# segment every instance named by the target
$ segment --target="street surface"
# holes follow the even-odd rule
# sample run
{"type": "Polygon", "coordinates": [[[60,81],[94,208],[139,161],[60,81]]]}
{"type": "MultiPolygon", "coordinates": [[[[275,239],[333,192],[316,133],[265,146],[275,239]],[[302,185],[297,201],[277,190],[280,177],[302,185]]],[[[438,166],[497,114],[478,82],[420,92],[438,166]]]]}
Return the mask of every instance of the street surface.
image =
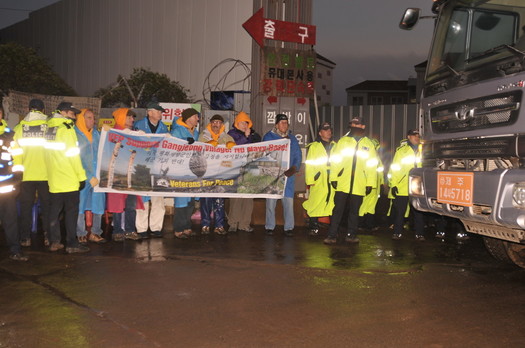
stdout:
{"type": "Polygon", "coordinates": [[[34,246],[25,250],[31,260],[25,263],[8,260],[4,241],[0,261],[0,347],[378,347],[520,347],[525,340],[525,270],[498,262],[486,252],[479,237],[474,236],[465,244],[457,244],[452,230],[444,242],[428,237],[426,242],[418,243],[409,235],[402,241],[392,241],[388,230],[384,228],[375,233],[365,232],[359,235],[361,244],[328,246],[322,244],[326,229],[317,237],[308,237],[305,228],[298,228],[293,238],[284,237],[281,229],[273,236],[266,236],[261,225],[252,233],[240,232],[226,236],[194,237],[187,240],[174,239],[170,231],[165,230],[165,238],[100,245],[90,244],[91,253],[70,255],[43,251],[41,234],[33,237],[34,246]]]}

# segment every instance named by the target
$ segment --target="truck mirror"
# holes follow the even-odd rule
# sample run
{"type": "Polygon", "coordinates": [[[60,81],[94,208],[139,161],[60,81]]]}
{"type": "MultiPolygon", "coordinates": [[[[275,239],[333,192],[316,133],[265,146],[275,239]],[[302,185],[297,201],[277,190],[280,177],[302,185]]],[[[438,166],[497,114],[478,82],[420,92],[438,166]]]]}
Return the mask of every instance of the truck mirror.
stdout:
{"type": "Polygon", "coordinates": [[[399,28],[406,30],[411,30],[417,23],[418,22],[421,10],[418,8],[407,8],[399,24],[399,28]]]}

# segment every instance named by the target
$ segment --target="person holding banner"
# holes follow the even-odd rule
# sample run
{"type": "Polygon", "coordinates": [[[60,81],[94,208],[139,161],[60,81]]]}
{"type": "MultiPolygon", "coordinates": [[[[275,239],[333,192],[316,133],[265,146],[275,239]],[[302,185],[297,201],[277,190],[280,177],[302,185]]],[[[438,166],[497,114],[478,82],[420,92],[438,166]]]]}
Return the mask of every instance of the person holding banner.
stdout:
{"type": "Polygon", "coordinates": [[[305,179],[306,183],[309,187],[309,198],[303,203],[303,207],[306,211],[309,217],[309,234],[314,236],[318,234],[319,230],[318,217],[331,216],[334,205],[334,191],[331,186],[329,181],[330,169],[329,159],[331,150],[336,143],[332,140],[332,128],[330,123],[325,122],[319,125],[317,140],[307,145],[308,151],[307,158],[305,164],[305,179]]]}
{"type": "MultiPolygon", "coordinates": [[[[107,193],[107,211],[113,214],[113,223],[112,240],[118,242],[122,242],[126,239],[135,240],[139,240],[142,238],[135,231],[136,210],[144,209],[142,201],[140,196],[117,193],[107,193]],[[122,224],[123,212],[124,214],[124,229],[122,228],[122,224]]],[[[129,132],[133,128],[134,120],[136,116],[134,112],[128,108],[119,108],[112,113],[115,121],[114,129],[124,130],[129,132]]],[[[104,127],[110,127],[106,125],[104,127]]]]}
{"type": "MultiPolygon", "coordinates": [[[[136,215],[136,225],[137,233],[144,239],[148,238],[148,226],[153,237],[159,238],[163,238],[162,230],[165,211],[164,197],[158,196],[143,196],[142,199],[144,206],[144,210],[137,210],[136,215]]],[[[156,102],[151,102],[147,104],[147,116],[135,123],[135,130],[143,131],[148,134],[164,134],[169,133],[167,126],[162,121],[162,113],[167,111],[156,102]]]]}
{"type": "MultiPolygon", "coordinates": [[[[221,235],[226,235],[227,233],[224,227],[225,214],[224,207],[224,198],[217,198],[205,197],[200,199],[201,223],[201,234],[210,234],[211,216],[212,210],[214,215],[214,233],[221,235]]],[[[211,117],[210,122],[200,135],[198,140],[215,146],[225,145],[228,149],[236,145],[233,138],[225,132],[224,120],[222,116],[216,114],[211,117]]]]}
{"type": "Polygon", "coordinates": [[[89,109],[81,109],[81,113],[77,117],[75,129],[79,144],[81,161],[86,174],[87,179],[84,187],[80,192],[80,203],[77,224],[77,237],[80,244],[85,244],[89,241],[97,243],[104,243],[107,241],[101,236],[102,232],[101,225],[102,219],[105,209],[105,203],[106,197],[104,192],[94,192],[93,188],[98,185],[98,180],[96,176],[97,158],[100,135],[99,131],[94,127],[95,123],[95,117],[93,111],[89,109]],[[85,211],[90,211],[93,217],[92,219],[91,232],[88,237],[86,229],[85,211]]]}
{"type": "MultiPolygon", "coordinates": [[[[288,116],[284,114],[276,114],[275,127],[270,131],[265,134],[262,140],[267,141],[286,138],[290,140],[290,159],[289,168],[281,174],[287,177],[284,195],[281,201],[283,206],[284,218],[284,234],[289,237],[293,236],[294,222],[294,214],[293,199],[295,191],[295,178],[294,174],[298,172],[302,161],[302,153],[296,138],[289,129],[289,123],[288,116]]],[[[275,220],[275,210],[277,199],[266,198],[266,218],[265,227],[267,235],[273,235],[276,223],[275,220]]]]}
{"type": "MultiPolygon", "coordinates": [[[[193,233],[191,227],[191,218],[195,205],[195,199],[191,197],[177,197],[174,199],[175,203],[175,215],[173,221],[174,235],[176,238],[185,239],[194,234],[193,233]]],[[[172,126],[171,135],[177,138],[185,140],[192,145],[199,136],[199,132],[197,128],[199,121],[199,115],[198,111],[192,108],[184,110],[181,115],[172,126]]]]}
{"type": "MultiPolygon", "coordinates": [[[[250,227],[253,208],[253,198],[229,198],[229,211],[228,216],[229,232],[236,232],[238,229],[247,232],[253,232],[253,227],[250,227]]],[[[241,111],[236,117],[234,121],[234,126],[228,133],[235,141],[236,145],[240,145],[252,143],[256,143],[261,141],[261,136],[252,129],[253,124],[248,114],[241,111]]]]}

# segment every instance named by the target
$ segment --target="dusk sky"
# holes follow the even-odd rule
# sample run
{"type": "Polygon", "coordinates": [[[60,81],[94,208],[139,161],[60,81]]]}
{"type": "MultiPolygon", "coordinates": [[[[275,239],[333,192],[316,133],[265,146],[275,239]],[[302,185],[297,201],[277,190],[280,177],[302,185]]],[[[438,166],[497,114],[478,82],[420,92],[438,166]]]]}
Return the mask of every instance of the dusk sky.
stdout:
{"type": "MultiPolygon", "coordinates": [[[[313,0],[313,24],[317,26],[317,38],[316,51],[337,64],[334,74],[334,105],[346,105],[345,89],[365,80],[403,80],[416,75],[413,66],[425,61],[432,35],[433,19],[424,19],[411,31],[405,31],[398,28],[398,24],[405,9],[409,7],[417,7],[422,9],[424,15],[430,15],[432,0],[313,0]]],[[[29,12],[24,10],[35,10],[53,3],[58,0],[0,0],[0,28],[13,24],[28,17],[29,12]]]]}

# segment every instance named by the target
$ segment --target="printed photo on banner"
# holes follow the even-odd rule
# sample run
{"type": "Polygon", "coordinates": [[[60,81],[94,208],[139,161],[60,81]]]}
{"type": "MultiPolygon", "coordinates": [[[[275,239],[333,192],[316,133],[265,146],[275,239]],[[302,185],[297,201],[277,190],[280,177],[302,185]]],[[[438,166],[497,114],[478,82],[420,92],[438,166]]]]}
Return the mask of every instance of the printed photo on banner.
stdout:
{"type": "Polygon", "coordinates": [[[282,198],[287,177],[282,174],[289,168],[290,141],[286,139],[235,146],[230,149],[223,145],[215,147],[209,144],[197,142],[189,144],[184,140],[161,134],[141,134],[131,131],[112,130],[102,131],[99,149],[97,177],[100,182],[95,191],[103,192],[132,193],[139,195],[174,197],[180,196],[193,197],[239,197],[282,198]]]}

